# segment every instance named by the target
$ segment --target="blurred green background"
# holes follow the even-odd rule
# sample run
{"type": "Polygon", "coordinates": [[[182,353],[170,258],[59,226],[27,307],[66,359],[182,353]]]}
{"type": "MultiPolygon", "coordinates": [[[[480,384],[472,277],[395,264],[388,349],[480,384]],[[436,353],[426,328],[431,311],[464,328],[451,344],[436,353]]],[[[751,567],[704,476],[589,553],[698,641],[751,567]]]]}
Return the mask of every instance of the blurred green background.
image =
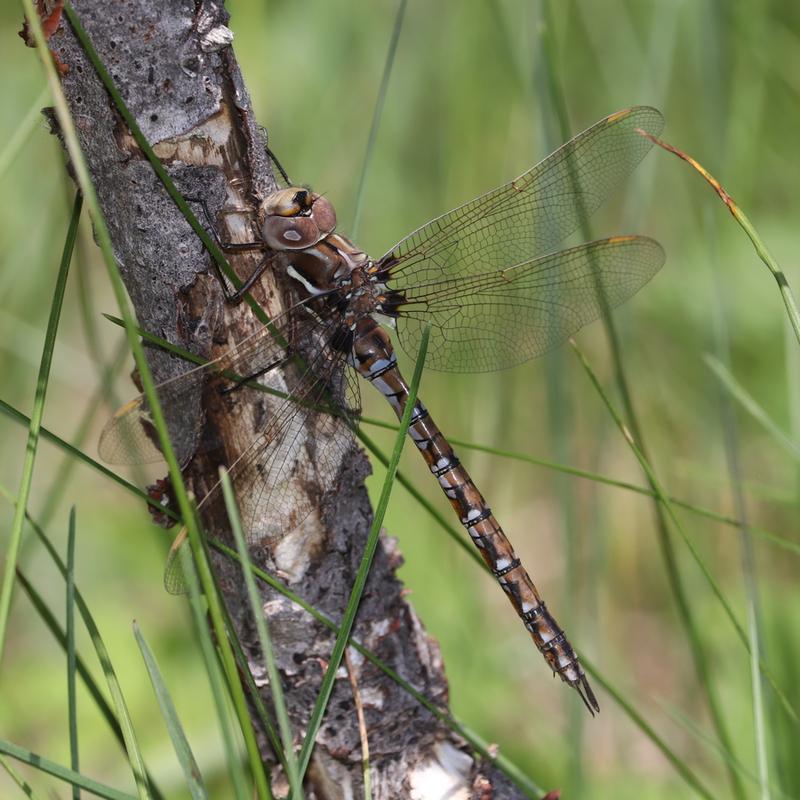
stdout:
{"type": "MultiPolygon", "coordinates": [[[[800,210],[800,3],[699,0],[552,2],[552,27],[538,1],[424,3],[410,0],[365,190],[359,244],[376,256],[424,221],[520,173],[561,142],[550,86],[562,90],[573,134],[615,110],[639,103],[658,106],[666,116],[665,138],[698,158],[719,179],[749,216],[794,285],[800,285],[796,256],[800,210]]],[[[656,472],[674,497],[728,514],[735,514],[726,448],[726,405],[735,403],[703,359],[730,353],[730,371],[795,445],[789,445],[736,405],[732,415],[748,520],[798,545],[800,406],[798,351],[774,282],[719,199],[685,164],[655,151],[593,223],[596,234],[643,233],[659,239],[669,256],[660,275],[615,316],[633,397],[656,472]]],[[[666,576],[649,498],[506,458],[462,450],[461,455],[573,642],[718,798],[730,796],[730,786],[666,576]]],[[[442,646],[454,713],[511,758],[541,786],[581,798],[673,798],[693,795],[671,764],[605,691],[598,692],[602,713],[591,721],[573,694],[553,680],[496,585],[465,558],[429,516],[397,485],[385,524],[407,560],[400,574],[425,625],[442,646]]],[[[183,797],[183,783],[129,624],[135,618],[155,650],[206,777],[223,764],[213,709],[184,603],[163,593],[160,574],[169,536],[150,525],[144,507],[82,465],[65,477],[61,454],[41,443],[30,510],[63,548],[70,504],[78,507],[78,584],[94,610],[120,676],[149,764],[170,797],[183,797]]],[[[290,176],[328,194],[337,208],[342,232],[350,231],[369,128],[397,7],[397,2],[230,1],[234,45],[259,117],[290,176]]],[[[0,72],[4,75],[0,116],[0,369],[3,400],[28,414],[71,197],[59,148],[35,113],[48,102],[37,57],[16,38],[22,14],[14,3],[0,8],[0,72]]],[[[425,375],[420,391],[448,434],[645,485],[640,469],[569,347],[510,372],[475,376],[425,375]]],[[[134,393],[125,360],[109,397],[100,390],[100,367],[119,352],[121,336],[99,313],[116,311],[101,263],[87,233],[70,278],[44,424],[72,441],[88,408],[91,420],[81,445],[95,457],[97,435],[113,406],[134,393]]],[[[0,680],[0,736],[68,764],[64,657],[22,592],[17,592],[0,680]]],[[[679,569],[707,647],[710,668],[749,797],[758,797],[754,711],[748,656],[715,596],[673,529],[679,569]]],[[[798,552],[754,536],[764,658],[796,709],[800,707],[798,552]]],[[[685,529],[744,624],[748,620],[740,541],[736,528],[681,511],[685,529]]],[[[800,735],[768,687],[765,692],[767,756],[774,796],[800,797],[800,735]]],[[[82,770],[121,787],[132,787],[126,764],[84,692],[80,693],[82,770]]],[[[64,586],[32,536],[27,536],[21,566],[61,616],[64,586]]],[[[0,415],[0,485],[15,493],[25,447],[25,429],[0,415]]],[[[602,325],[596,323],[577,337],[614,402],[620,404],[602,325]]],[[[400,467],[445,514],[448,507],[412,447],[400,467]]],[[[392,421],[388,407],[366,390],[366,414],[392,421]]],[[[4,538],[13,512],[5,500],[0,508],[4,538]]],[[[19,796],[5,777],[0,771],[0,796],[19,796]]],[[[26,771],[35,787],[50,786],[45,776],[26,771]]],[[[388,450],[392,435],[369,430],[388,450]]],[[[80,646],[98,675],[87,638],[80,646]]],[[[377,492],[383,475],[377,467],[370,488],[377,492]]]]}

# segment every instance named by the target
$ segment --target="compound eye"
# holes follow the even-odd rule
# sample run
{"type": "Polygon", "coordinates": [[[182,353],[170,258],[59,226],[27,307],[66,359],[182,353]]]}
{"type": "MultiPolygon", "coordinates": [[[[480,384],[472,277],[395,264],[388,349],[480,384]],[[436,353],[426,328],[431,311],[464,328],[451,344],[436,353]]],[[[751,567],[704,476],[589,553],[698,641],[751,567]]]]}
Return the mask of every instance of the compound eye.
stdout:
{"type": "Polygon", "coordinates": [[[270,248],[277,251],[292,250],[301,250],[313,246],[320,238],[320,230],[310,217],[297,216],[291,217],[274,216],[266,218],[261,230],[263,238],[270,248]]]}

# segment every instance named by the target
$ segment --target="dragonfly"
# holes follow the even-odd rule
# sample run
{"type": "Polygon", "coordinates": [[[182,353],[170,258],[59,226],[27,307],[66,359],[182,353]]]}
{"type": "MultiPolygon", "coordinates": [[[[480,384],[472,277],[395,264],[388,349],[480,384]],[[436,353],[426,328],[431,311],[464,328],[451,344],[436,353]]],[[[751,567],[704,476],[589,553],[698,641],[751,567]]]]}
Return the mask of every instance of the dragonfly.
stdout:
{"type": "MultiPolygon", "coordinates": [[[[212,361],[157,386],[164,408],[179,410],[214,380],[231,389],[256,382],[266,398],[259,434],[227,468],[238,490],[249,544],[280,540],[300,525],[312,510],[312,500],[301,489],[310,479],[334,492],[339,463],[352,444],[360,406],[357,376],[376,387],[400,418],[408,403],[409,387],[398,367],[392,333],[406,353],[415,358],[425,329],[430,332],[426,366],[442,371],[477,372],[510,368],[555,348],[584,326],[635,294],[661,267],[665,258],[662,246],[647,236],[623,235],[560,248],[568,236],[585,229],[587,219],[641,162],[652,144],[643,134],[659,135],[664,119],[656,109],[640,105],[615,113],[594,124],[517,178],[434,219],[409,234],[378,259],[371,258],[336,229],[335,209],[327,198],[307,188],[290,185],[265,196],[257,212],[257,237],[235,249],[260,249],[267,254],[263,264],[282,264],[293,294],[290,309],[212,361]]],[[[600,707],[576,652],[544,600],[488,504],[424,404],[418,399],[412,408],[408,432],[485,563],[511,603],[552,672],[577,691],[590,714],[600,707]]],[[[114,464],[160,459],[148,421],[148,404],[142,395],[116,412],[100,439],[100,456],[114,464]]],[[[179,537],[169,559],[165,580],[168,590],[179,590],[179,537]]],[[[237,301],[265,268],[262,264],[230,300],[237,301]]],[[[239,391],[222,395],[239,403],[239,391]]],[[[215,486],[201,504],[219,494],[215,486]]]]}

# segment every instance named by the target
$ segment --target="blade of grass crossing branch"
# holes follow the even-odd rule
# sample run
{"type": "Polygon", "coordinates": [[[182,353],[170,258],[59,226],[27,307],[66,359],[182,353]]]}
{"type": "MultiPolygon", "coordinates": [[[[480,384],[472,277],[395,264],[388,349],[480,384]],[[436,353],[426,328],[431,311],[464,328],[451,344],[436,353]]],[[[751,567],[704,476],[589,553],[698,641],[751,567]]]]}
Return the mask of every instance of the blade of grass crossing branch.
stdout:
{"type": "Polygon", "coordinates": [[[416,399],[428,344],[429,328],[425,329],[422,338],[414,372],[396,440],[366,543],[365,549],[343,617],[326,672],[310,720],[300,757],[300,778],[304,777],[311,755],[315,739],[323,718],[333,688],[333,684],[347,644],[375,552],[383,519],[390,497],[400,457],[416,399]]]}
{"type": "Polygon", "coordinates": [[[186,548],[181,548],[180,553],[182,570],[186,579],[191,610],[214,700],[235,796],[239,800],[247,800],[251,795],[247,788],[246,782],[236,744],[236,740],[227,702],[227,694],[221,668],[215,654],[213,645],[206,621],[206,616],[197,574],[193,558],[186,548]]]}
{"type": "Polygon", "coordinates": [[[6,552],[2,587],[0,591],[0,664],[3,654],[8,618],[26,511],[32,485],[33,473],[53,354],[72,253],[74,246],[83,200],[79,192],[76,196],[64,246],[52,301],[39,370],[19,490],[6,552]]]}
{"type": "Polygon", "coordinates": [[[265,614],[258,594],[232,485],[227,471],[221,468],[220,476],[226,509],[242,566],[248,597],[265,663],[288,770],[287,776],[291,791],[291,796],[297,800],[302,800],[303,796],[302,784],[299,775],[297,759],[294,752],[294,737],[285,702],[280,677],[275,659],[265,614]]]}
{"type": "Polygon", "coordinates": [[[184,775],[185,781],[193,800],[206,800],[208,796],[203,783],[202,776],[189,744],[173,703],[154,656],[138,625],[135,621],[133,627],[135,637],[147,669],[174,749],[184,775]]]}
{"type": "MultiPolygon", "coordinates": [[[[750,642],[743,627],[734,614],[730,604],[689,537],[684,530],[652,468],[610,401],[584,355],[572,339],[570,342],[595,389],[598,393],[617,426],[645,472],[667,514],[686,545],[689,551],[721,605],[748,653],[751,652],[750,642]]],[[[694,643],[693,651],[700,660],[696,665],[701,678],[708,682],[709,698],[712,704],[712,713],[721,714],[713,688],[709,666],[702,647],[700,634],[688,606],[681,609],[683,623],[687,626],[687,634],[694,643]]],[[[777,684],[766,664],[762,660],[759,662],[761,671],[785,706],[792,708],[786,694],[777,684]]],[[[735,759],[735,755],[723,737],[719,744],[735,759]]]]}
{"type": "MultiPolygon", "coordinates": [[[[70,509],[67,550],[66,603],[67,681],[68,709],[70,751],[70,766],[75,772],[79,772],[79,758],[76,689],[76,661],[75,638],[75,583],[74,579],[76,526],[75,521],[75,506],[70,509]]],[[[73,800],[80,800],[80,787],[73,785],[72,790],[73,800]]]]}
{"type": "MultiPolygon", "coordinates": [[[[114,256],[111,240],[66,101],[32,0],[23,0],[27,20],[34,37],[50,88],[57,117],[61,127],[64,142],[70,156],[76,177],[92,217],[97,242],[103,256],[115,297],[125,324],[125,331],[136,365],[151,415],[151,421],[158,437],[159,446],[169,469],[169,475],[177,504],[185,524],[191,549],[197,566],[200,583],[207,598],[212,623],[219,645],[222,662],[248,749],[256,748],[252,722],[247,715],[243,691],[237,675],[235,662],[227,636],[211,572],[203,551],[203,543],[197,518],[193,512],[177,459],[171,442],[163,413],[143,347],[136,332],[136,324],[114,256]]],[[[90,43],[69,5],[65,3],[65,11],[88,54],[92,52],[90,43]]],[[[256,782],[262,797],[268,789],[263,782],[263,771],[254,766],[256,782]]],[[[95,66],[103,67],[97,60],[95,66]]]]}

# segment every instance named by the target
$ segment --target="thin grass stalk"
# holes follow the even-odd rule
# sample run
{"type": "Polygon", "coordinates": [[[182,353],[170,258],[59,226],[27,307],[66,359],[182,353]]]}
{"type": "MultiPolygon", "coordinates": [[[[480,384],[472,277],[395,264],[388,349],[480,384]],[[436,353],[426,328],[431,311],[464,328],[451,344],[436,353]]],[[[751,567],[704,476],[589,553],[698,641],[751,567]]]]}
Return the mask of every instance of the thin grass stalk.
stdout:
{"type": "MultiPolygon", "coordinates": [[[[250,671],[249,661],[242,648],[237,636],[231,636],[231,643],[238,668],[243,678],[250,702],[254,705],[260,726],[266,734],[275,755],[285,773],[288,774],[288,765],[278,731],[268,713],[259,690],[250,671]]],[[[228,630],[236,630],[226,607],[223,604],[222,608],[225,615],[225,623],[228,630]]]]}
{"type": "Polygon", "coordinates": [[[75,600],[103,671],[116,711],[116,715],[121,728],[130,765],[141,800],[149,800],[153,797],[149,784],[149,780],[130,714],[118,679],[107,649],[92,614],[81,596],[76,592],[75,600]]]}
{"type": "Polygon", "coordinates": [[[76,193],[56,281],[43,347],[32,410],[19,490],[6,553],[2,584],[0,591],[0,664],[3,655],[15,575],[20,551],[25,514],[32,486],[34,468],[52,360],[72,253],[82,206],[82,194],[76,193]]]}
{"type": "MultiPolygon", "coordinates": [[[[710,669],[700,637],[689,634],[696,629],[687,593],[683,583],[665,515],[660,503],[654,499],[653,506],[662,558],[667,573],[668,581],[687,635],[699,681],[707,697],[716,730],[720,739],[728,749],[732,749],[732,741],[720,708],[714,699],[713,688],[710,683],[710,669]]],[[[612,360],[614,375],[631,432],[647,458],[647,449],[642,428],[639,422],[624,365],[621,346],[617,329],[609,308],[601,317],[612,360]]],[[[564,141],[569,138],[570,130],[566,101],[561,86],[553,79],[554,106],[558,112],[564,141]]],[[[729,770],[728,775],[733,793],[738,800],[745,800],[744,788],[736,771],[729,770]]],[[[592,239],[588,219],[584,216],[582,231],[587,240],[592,239]]],[[[651,488],[656,492],[656,487],[651,484],[651,488]]]]}
{"type": "Polygon", "coordinates": [[[298,768],[298,762],[294,750],[294,735],[287,711],[281,680],[276,661],[265,613],[258,594],[251,568],[251,564],[231,481],[227,470],[220,468],[220,478],[225,505],[241,564],[249,601],[264,659],[287,767],[287,778],[290,786],[291,796],[295,800],[303,800],[304,796],[298,768]]]}
{"type": "Polygon", "coordinates": [[[703,359],[726,390],[726,394],[735,399],[740,406],[771,435],[774,440],[796,461],[800,463],[800,444],[794,441],[780,428],[755,399],[734,377],[728,365],[711,354],[706,354],[703,359]]]}
{"type": "Polygon", "coordinates": [[[374,514],[364,551],[331,655],[311,717],[300,755],[300,775],[302,779],[306,773],[317,734],[323,718],[333,688],[333,684],[347,644],[377,546],[380,530],[390,497],[399,461],[412,415],[427,350],[430,328],[426,327],[422,335],[417,359],[398,433],[381,492],[374,514]]]}
{"type": "Polygon", "coordinates": [[[226,756],[226,760],[237,800],[246,800],[253,795],[248,789],[241,765],[227,702],[228,696],[222,669],[217,659],[206,621],[205,611],[195,562],[187,548],[181,548],[179,555],[187,586],[190,606],[196,634],[199,642],[216,710],[226,756]]]}
{"type": "Polygon", "coordinates": [[[391,75],[404,17],[407,4],[407,0],[400,0],[396,14],[377,97],[374,109],[364,158],[355,196],[355,208],[351,232],[353,240],[357,240],[362,214],[364,191],[368,172],[371,165],[371,160],[388,89],[389,80],[391,75]]]}
{"type": "MultiPolygon", "coordinates": [[[[736,516],[741,522],[739,527],[740,551],[747,607],[747,619],[750,647],[750,671],[758,780],[761,800],[770,800],[771,794],[767,748],[765,714],[760,668],[761,652],[761,633],[759,593],[754,548],[748,528],[748,516],[742,483],[743,479],[740,458],[739,438],[735,415],[730,395],[717,384],[718,401],[722,411],[722,425],[725,451],[736,516]]],[[[713,311],[714,346],[721,359],[715,361],[719,368],[729,373],[730,357],[730,342],[727,321],[720,300],[725,292],[716,267],[712,272],[715,277],[713,311]]],[[[715,236],[709,236],[709,242],[715,242],[715,236]]],[[[718,266],[713,254],[714,267],[718,266]]]]}
{"type": "MultiPolygon", "coordinates": [[[[85,662],[80,655],[76,653],[76,670],[99,712],[107,723],[113,736],[120,746],[123,753],[127,755],[125,740],[123,733],[115,712],[102,693],[85,662]]],[[[21,588],[28,597],[34,609],[65,653],[67,649],[65,630],[61,628],[54,614],[48,607],[43,599],[22,571],[17,569],[17,580],[21,588]]],[[[152,775],[148,770],[148,780],[152,790],[154,800],[164,800],[164,795],[159,791],[152,775]]],[[[29,524],[36,528],[36,523],[29,519],[29,524]]],[[[66,567],[62,564],[66,572],[66,567]]]]}
{"type": "Polygon", "coordinates": [[[134,635],[141,652],[175,752],[184,775],[185,782],[193,800],[207,800],[208,796],[199,769],[169,693],[160,671],[156,660],[137,623],[134,620],[133,627],[134,635]]]}
{"type": "MultiPolygon", "coordinates": [[[[79,773],[79,753],[77,715],[76,676],[75,621],[74,617],[75,605],[75,582],[74,578],[75,560],[75,545],[76,533],[75,506],[70,509],[67,549],[66,602],[67,685],[70,753],[70,768],[79,773]]],[[[72,790],[73,800],[80,800],[80,787],[73,785],[72,790]]]]}
{"type": "Polygon", "coordinates": [[[361,743],[361,762],[364,800],[372,800],[369,742],[363,703],[361,698],[361,694],[355,674],[355,668],[348,654],[348,648],[345,648],[344,655],[345,668],[347,672],[351,687],[358,725],[359,735],[361,743]]]}
{"type": "Polygon", "coordinates": [[[7,755],[38,770],[70,784],[79,786],[95,796],[109,800],[136,800],[136,797],[108,786],[69,769],[43,756],[8,741],[0,739],[0,753],[7,755]]]}
{"type": "MultiPolygon", "coordinates": [[[[717,757],[721,760],[730,760],[733,767],[749,782],[760,787],[760,777],[738,760],[732,760],[732,756],[721,749],[718,742],[711,736],[700,728],[696,722],[681,712],[680,709],[662,704],[667,713],[681,726],[700,742],[717,757]]],[[[768,790],[781,800],[796,800],[796,795],[790,796],[778,788],[770,784],[768,790]]]]}
{"type": "Polygon", "coordinates": [[[23,794],[31,800],[36,800],[37,796],[28,782],[23,778],[21,774],[16,771],[6,758],[0,756],[0,765],[6,772],[23,794]]]}
{"type": "MultiPolygon", "coordinates": [[[[554,129],[567,118],[563,94],[557,87],[557,67],[554,49],[553,21],[550,4],[545,0],[537,5],[536,30],[539,56],[533,70],[542,78],[541,96],[550,102],[542,104],[548,109],[541,115],[543,120],[541,125],[547,152],[554,152],[560,143],[554,129]]],[[[574,413],[568,399],[563,353],[556,352],[546,355],[547,380],[546,385],[547,407],[554,455],[559,462],[568,461],[567,434],[574,426],[574,413]]],[[[555,473],[555,486],[562,512],[562,523],[565,528],[566,556],[565,573],[573,584],[582,588],[588,583],[597,581],[594,572],[583,578],[579,574],[579,567],[576,514],[574,510],[575,500],[571,484],[563,473],[555,473]]],[[[569,698],[564,697],[568,722],[569,762],[569,793],[577,797],[585,794],[585,779],[583,765],[583,747],[586,716],[581,708],[569,698]]],[[[572,631],[577,628],[576,591],[570,586],[562,595],[566,629],[572,631]]],[[[563,140],[563,124],[561,130],[563,140]]]]}
{"type": "MultiPolygon", "coordinates": [[[[210,615],[220,649],[222,661],[246,744],[250,752],[258,751],[252,721],[247,714],[243,691],[237,675],[235,663],[224,627],[220,605],[208,563],[204,557],[203,542],[197,519],[193,512],[177,458],[172,445],[151,372],[141,344],[136,334],[136,324],[114,256],[111,240],[63,93],[32,0],[23,0],[27,19],[35,38],[53,97],[55,109],[76,176],[92,216],[97,241],[103,256],[116,300],[124,321],[126,334],[139,374],[161,450],[167,464],[175,499],[187,530],[190,546],[197,565],[200,581],[208,601],[210,615]]],[[[76,35],[100,74],[105,77],[107,87],[113,98],[121,100],[69,3],[65,3],[64,10],[76,35]]],[[[267,798],[269,790],[260,764],[253,763],[254,774],[260,795],[267,798]]],[[[199,234],[211,252],[221,254],[196,220],[199,234]]],[[[124,109],[133,125],[132,132],[140,136],[146,152],[153,154],[131,115],[124,109]]],[[[157,158],[153,155],[155,170],[167,176],[157,158]]],[[[174,201],[191,213],[177,190],[172,186],[179,198],[174,201]]]]}

